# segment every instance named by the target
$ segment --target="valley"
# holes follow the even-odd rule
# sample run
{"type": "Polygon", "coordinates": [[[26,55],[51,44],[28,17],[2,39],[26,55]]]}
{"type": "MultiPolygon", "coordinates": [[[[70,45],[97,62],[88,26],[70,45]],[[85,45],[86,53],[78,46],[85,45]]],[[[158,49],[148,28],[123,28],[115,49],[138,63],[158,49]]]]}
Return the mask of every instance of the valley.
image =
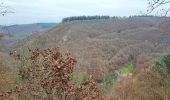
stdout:
{"type": "MultiPolygon", "coordinates": [[[[152,77],[146,72],[145,74],[145,69],[150,73],[152,72],[152,65],[165,54],[169,53],[170,47],[170,17],[129,17],[127,18],[105,19],[86,20],[82,20],[66,22],[56,24],[52,24],[43,25],[39,24],[31,25],[17,26],[19,25],[14,26],[6,27],[10,34],[16,33],[13,38],[18,37],[21,39],[16,38],[16,40],[11,37],[9,41],[4,38],[0,39],[1,50],[0,55],[1,61],[0,66],[7,66],[7,68],[11,68],[17,70],[18,66],[14,59],[8,55],[10,51],[12,51],[21,55],[28,55],[29,51],[33,50],[33,54],[37,56],[32,56],[36,58],[39,54],[43,56],[34,62],[41,60],[37,64],[46,63],[41,61],[45,56],[42,55],[51,56],[47,52],[56,52],[50,49],[48,48],[58,48],[63,54],[68,53],[74,58],[75,58],[77,63],[72,76],[73,80],[71,81],[82,82],[81,76],[86,80],[86,75],[92,75],[95,81],[105,97],[110,98],[117,98],[113,100],[119,100],[120,95],[125,95],[118,90],[124,91],[128,94],[128,89],[130,90],[129,98],[135,98],[138,99],[138,96],[132,96],[134,92],[130,89],[134,89],[140,96],[144,97],[147,95],[143,91],[137,92],[141,89],[142,85],[146,86],[150,85],[150,80],[145,79],[148,83],[141,83],[144,81],[139,79],[141,78],[152,77]],[[136,88],[127,88],[131,84],[137,87],[136,88]],[[8,63],[4,63],[5,59],[9,59],[8,63]],[[127,81],[122,77],[130,77],[127,81]],[[40,50],[44,50],[47,55],[42,53],[44,52],[40,50]],[[122,88],[118,86],[123,84],[122,88]],[[120,72],[123,75],[119,75],[120,72]]],[[[148,95],[148,98],[140,100],[153,100],[154,97],[148,95]]],[[[7,31],[0,28],[1,33],[7,33],[7,31]]],[[[120,100],[125,100],[126,97],[122,97],[120,100]]],[[[31,64],[26,61],[26,65],[31,64]]],[[[61,58],[62,60],[65,58],[61,58]]],[[[33,65],[35,64],[33,61],[33,65]]],[[[134,100],[136,99],[129,99],[134,100]]]]}

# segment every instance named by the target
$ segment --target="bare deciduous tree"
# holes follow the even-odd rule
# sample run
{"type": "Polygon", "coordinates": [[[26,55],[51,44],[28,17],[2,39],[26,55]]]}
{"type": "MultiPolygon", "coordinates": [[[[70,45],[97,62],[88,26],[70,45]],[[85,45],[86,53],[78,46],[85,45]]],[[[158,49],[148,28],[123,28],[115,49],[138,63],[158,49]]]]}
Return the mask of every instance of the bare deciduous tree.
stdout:
{"type": "Polygon", "coordinates": [[[147,14],[151,14],[151,13],[156,11],[158,16],[158,14],[161,16],[167,16],[167,15],[170,10],[170,5],[169,7],[170,1],[170,0],[147,0],[148,3],[147,14]]]}
{"type": "Polygon", "coordinates": [[[0,0],[0,15],[4,16],[5,14],[9,13],[13,13],[12,8],[11,8],[8,6],[4,4],[5,3],[0,0]]]}

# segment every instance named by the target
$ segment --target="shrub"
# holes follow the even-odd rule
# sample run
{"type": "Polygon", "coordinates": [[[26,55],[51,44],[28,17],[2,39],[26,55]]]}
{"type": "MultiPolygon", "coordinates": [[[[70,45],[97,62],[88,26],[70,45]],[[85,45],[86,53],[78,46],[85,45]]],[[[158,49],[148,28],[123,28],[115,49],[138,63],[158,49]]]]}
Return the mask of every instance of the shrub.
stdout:
{"type": "Polygon", "coordinates": [[[104,79],[104,83],[108,86],[111,86],[112,85],[114,81],[114,77],[112,73],[110,72],[108,73],[107,73],[104,79]]]}
{"type": "Polygon", "coordinates": [[[163,74],[167,73],[168,74],[167,77],[169,77],[170,75],[170,54],[166,54],[168,55],[163,56],[160,61],[156,61],[155,66],[155,70],[160,73],[163,74]]]}
{"type": "Polygon", "coordinates": [[[115,79],[112,73],[110,72],[106,74],[104,79],[102,83],[100,85],[101,90],[104,95],[108,93],[113,84],[115,79]]]}
{"type": "Polygon", "coordinates": [[[22,100],[43,100],[41,99],[54,100],[58,99],[61,100],[80,100],[84,99],[87,100],[91,99],[103,100],[103,98],[101,94],[100,96],[100,91],[98,90],[97,85],[94,81],[90,75],[88,79],[87,80],[87,76],[83,76],[82,82],[78,86],[72,83],[71,79],[72,77],[74,81],[75,76],[74,69],[76,62],[76,60],[69,55],[71,54],[66,54],[64,55],[60,53],[58,49],[54,48],[53,49],[49,49],[41,50],[37,49],[29,50],[31,56],[22,56],[12,53],[10,54],[16,57],[22,62],[20,67],[19,70],[19,75],[21,79],[19,86],[22,87],[22,88],[18,94],[18,98],[22,100]]]}

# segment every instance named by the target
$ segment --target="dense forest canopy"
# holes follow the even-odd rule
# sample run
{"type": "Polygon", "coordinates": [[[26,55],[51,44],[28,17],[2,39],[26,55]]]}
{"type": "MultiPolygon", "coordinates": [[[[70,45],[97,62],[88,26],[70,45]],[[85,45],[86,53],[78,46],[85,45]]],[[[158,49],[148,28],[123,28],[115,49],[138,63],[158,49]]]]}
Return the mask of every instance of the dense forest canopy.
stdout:
{"type": "Polygon", "coordinates": [[[114,17],[106,16],[73,16],[71,17],[67,17],[62,19],[62,22],[67,22],[79,20],[88,20],[101,19],[115,19],[119,18],[115,16],[114,17]]]}
{"type": "Polygon", "coordinates": [[[127,18],[140,17],[161,17],[161,16],[147,15],[139,15],[125,16],[122,17],[118,16],[101,16],[97,15],[95,16],[75,16],[67,17],[62,19],[62,23],[66,22],[77,21],[88,20],[92,20],[105,19],[118,19],[127,18]]]}

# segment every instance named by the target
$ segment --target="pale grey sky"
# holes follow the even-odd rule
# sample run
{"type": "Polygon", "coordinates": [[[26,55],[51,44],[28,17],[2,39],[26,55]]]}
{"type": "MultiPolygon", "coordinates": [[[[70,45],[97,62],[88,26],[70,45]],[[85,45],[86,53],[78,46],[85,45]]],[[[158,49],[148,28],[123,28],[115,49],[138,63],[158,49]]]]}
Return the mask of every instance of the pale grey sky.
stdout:
{"type": "Polygon", "coordinates": [[[140,14],[140,11],[146,11],[147,4],[146,1],[148,0],[2,0],[6,3],[5,4],[13,8],[15,13],[9,14],[8,14],[5,16],[0,16],[0,23],[1,25],[18,24],[37,23],[38,22],[60,22],[63,17],[71,16],[88,15],[101,15],[120,16],[126,16],[140,14]]]}

